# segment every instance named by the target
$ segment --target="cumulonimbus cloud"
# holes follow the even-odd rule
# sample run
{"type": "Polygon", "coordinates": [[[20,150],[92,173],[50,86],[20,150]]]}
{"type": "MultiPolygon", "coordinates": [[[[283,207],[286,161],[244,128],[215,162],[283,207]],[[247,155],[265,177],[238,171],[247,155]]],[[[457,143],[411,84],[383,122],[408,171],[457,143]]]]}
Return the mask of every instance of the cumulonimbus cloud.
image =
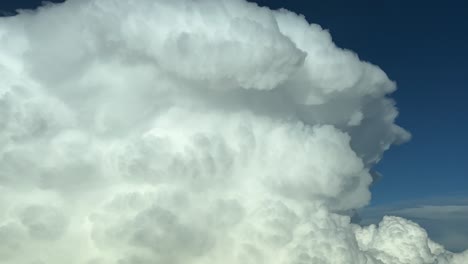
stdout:
{"type": "Polygon", "coordinates": [[[371,170],[390,146],[409,140],[409,133],[393,123],[398,113],[389,95],[396,86],[379,67],[359,60],[356,54],[336,47],[327,31],[286,10],[274,11],[241,0],[162,1],[70,0],[62,4],[48,6],[0,19],[0,255],[1,263],[142,264],[276,263],[281,264],[320,263],[370,263],[381,264],[466,263],[468,253],[452,254],[430,240],[424,230],[414,223],[397,217],[386,217],[378,226],[360,227],[350,223],[350,217],[340,213],[367,205],[370,198],[371,170]]]}

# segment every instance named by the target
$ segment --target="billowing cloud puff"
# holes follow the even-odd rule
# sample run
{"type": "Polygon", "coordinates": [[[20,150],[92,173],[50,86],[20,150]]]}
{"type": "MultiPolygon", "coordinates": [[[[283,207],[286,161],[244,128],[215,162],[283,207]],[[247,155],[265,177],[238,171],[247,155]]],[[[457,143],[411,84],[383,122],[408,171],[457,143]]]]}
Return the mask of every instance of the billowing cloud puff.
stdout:
{"type": "Polygon", "coordinates": [[[239,0],[166,1],[70,0],[63,4],[47,6],[0,19],[0,253],[3,264],[50,263],[92,264],[201,263],[276,263],[281,264],[332,263],[406,264],[423,263],[465,263],[468,253],[454,255],[430,240],[418,224],[399,218],[385,218],[379,226],[360,227],[350,223],[350,217],[339,213],[366,205],[370,199],[371,169],[386,149],[409,138],[409,134],[394,123],[397,111],[389,95],[396,87],[377,66],[359,60],[355,53],[335,47],[329,34],[317,25],[309,25],[303,17],[284,10],[274,11],[239,0]]]}
{"type": "Polygon", "coordinates": [[[456,252],[463,251],[468,243],[468,226],[464,223],[468,222],[468,206],[465,206],[466,202],[466,198],[456,197],[440,197],[416,201],[406,201],[403,203],[398,203],[391,205],[366,207],[358,210],[360,214],[356,214],[353,220],[363,225],[375,224],[379,222],[383,215],[394,215],[417,221],[420,226],[426,229],[432,240],[442,243],[447,248],[456,252]]]}

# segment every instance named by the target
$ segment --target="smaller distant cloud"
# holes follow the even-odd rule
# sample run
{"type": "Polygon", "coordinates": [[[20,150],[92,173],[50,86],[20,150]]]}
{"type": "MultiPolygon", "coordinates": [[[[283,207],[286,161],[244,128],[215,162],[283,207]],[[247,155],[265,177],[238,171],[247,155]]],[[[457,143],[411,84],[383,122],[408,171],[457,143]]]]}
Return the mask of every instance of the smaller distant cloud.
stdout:
{"type": "Polygon", "coordinates": [[[420,200],[421,201],[409,201],[396,204],[381,206],[374,206],[362,209],[358,213],[359,217],[354,217],[354,220],[358,219],[361,225],[365,225],[378,223],[384,215],[400,216],[416,222],[427,230],[430,237],[435,241],[441,244],[447,249],[456,252],[460,252],[468,248],[468,199],[465,197],[444,197],[444,198],[420,200]]]}

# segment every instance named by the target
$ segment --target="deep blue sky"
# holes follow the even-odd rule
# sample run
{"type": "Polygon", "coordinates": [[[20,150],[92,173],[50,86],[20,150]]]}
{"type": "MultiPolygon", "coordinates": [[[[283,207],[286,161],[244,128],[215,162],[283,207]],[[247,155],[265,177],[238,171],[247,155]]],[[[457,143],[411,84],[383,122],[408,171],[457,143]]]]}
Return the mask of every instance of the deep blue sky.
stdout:
{"type": "Polygon", "coordinates": [[[398,90],[393,95],[401,114],[396,122],[412,133],[413,137],[411,141],[388,151],[377,168],[385,176],[372,189],[373,198],[370,207],[359,210],[361,224],[378,223],[383,215],[396,215],[411,219],[426,229],[430,237],[450,250],[457,252],[467,249],[468,245],[468,169],[468,1],[442,0],[437,1],[429,0],[352,0],[254,0],[260,4],[276,9],[282,7],[305,15],[309,22],[319,24],[330,31],[335,43],[341,47],[353,50],[363,59],[380,66],[398,85],[398,90]],[[425,205],[435,205],[426,216],[418,215],[418,208],[425,205]],[[455,205],[460,206],[457,212],[450,213],[443,209],[455,205]]]}
{"type": "MultiPolygon", "coordinates": [[[[364,60],[377,64],[398,84],[399,90],[393,95],[401,112],[397,122],[413,134],[413,139],[404,145],[394,148],[387,153],[377,169],[385,176],[373,189],[373,204],[378,205],[405,200],[413,200],[449,196],[468,196],[468,1],[459,1],[451,0],[441,1],[357,0],[353,1],[343,0],[312,1],[298,0],[250,0],[274,9],[283,7],[292,11],[305,15],[309,22],[319,24],[330,31],[336,44],[341,47],[353,50],[364,60]]],[[[35,0],[1,0],[0,10],[11,11],[17,8],[31,8],[38,5],[41,1],[35,0]]]]}
{"type": "Polygon", "coordinates": [[[303,14],[309,22],[319,24],[330,31],[335,43],[339,46],[355,51],[361,59],[377,64],[398,84],[398,91],[392,96],[396,99],[400,114],[397,122],[412,133],[413,137],[409,143],[392,149],[387,153],[377,169],[385,176],[373,189],[373,204],[382,204],[405,200],[429,199],[433,197],[450,196],[468,196],[468,1],[436,1],[360,0],[354,1],[340,0],[315,1],[287,0],[256,0],[258,4],[268,6],[275,9],[282,7],[303,14]]]}

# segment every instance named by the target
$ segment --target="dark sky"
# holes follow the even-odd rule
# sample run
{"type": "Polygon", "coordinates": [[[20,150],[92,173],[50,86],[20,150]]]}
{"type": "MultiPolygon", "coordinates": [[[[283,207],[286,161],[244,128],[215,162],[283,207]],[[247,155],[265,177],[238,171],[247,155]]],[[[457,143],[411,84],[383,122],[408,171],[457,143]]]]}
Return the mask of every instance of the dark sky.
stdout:
{"type": "Polygon", "coordinates": [[[468,1],[443,1],[357,0],[353,1],[343,0],[310,1],[292,0],[256,0],[261,5],[266,5],[275,9],[282,7],[304,15],[309,22],[319,24],[330,31],[335,43],[340,47],[353,50],[364,60],[369,61],[381,67],[398,85],[398,90],[393,96],[401,113],[396,122],[411,132],[413,136],[411,141],[401,146],[394,147],[386,153],[377,169],[385,176],[373,188],[371,206],[360,210],[362,224],[378,223],[383,215],[397,215],[414,220],[427,230],[430,237],[450,250],[457,252],[466,249],[468,238],[468,228],[465,223],[468,215],[467,211],[450,214],[441,210],[431,209],[433,213],[426,216],[417,215],[417,210],[410,209],[404,214],[405,208],[419,208],[424,205],[440,205],[442,210],[446,205],[468,205],[468,1]]]}
{"type": "MultiPolygon", "coordinates": [[[[309,22],[319,24],[330,31],[336,44],[341,47],[353,50],[364,60],[369,61],[381,67],[398,84],[399,90],[393,95],[400,110],[399,124],[413,133],[413,139],[407,144],[391,149],[378,167],[385,177],[373,188],[373,204],[383,204],[396,201],[446,196],[468,196],[468,1],[457,1],[453,0],[441,1],[358,0],[354,1],[344,0],[311,1],[297,0],[257,0],[258,5],[266,5],[273,9],[284,8],[305,15],[309,22]]],[[[0,9],[9,13],[18,8],[33,8],[41,2],[36,0],[1,0],[0,9]]]]}
{"type": "Polygon", "coordinates": [[[335,42],[338,46],[356,51],[360,58],[380,66],[398,85],[398,91],[393,95],[401,112],[397,122],[412,133],[413,139],[407,144],[394,148],[387,152],[378,168],[385,176],[373,189],[373,204],[393,202],[399,200],[429,198],[435,196],[468,196],[468,1],[401,1],[395,0],[383,1],[373,0],[343,1],[257,0],[258,4],[268,6],[275,9],[282,7],[304,15],[309,22],[319,24],[330,31],[335,42]]]}
{"type": "Polygon", "coordinates": [[[10,15],[14,13],[16,9],[32,9],[37,7],[41,5],[42,2],[47,2],[60,3],[66,1],[64,0],[54,0],[50,1],[34,0],[1,0],[0,3],[0,9],[1,13],[10,15]]]}

